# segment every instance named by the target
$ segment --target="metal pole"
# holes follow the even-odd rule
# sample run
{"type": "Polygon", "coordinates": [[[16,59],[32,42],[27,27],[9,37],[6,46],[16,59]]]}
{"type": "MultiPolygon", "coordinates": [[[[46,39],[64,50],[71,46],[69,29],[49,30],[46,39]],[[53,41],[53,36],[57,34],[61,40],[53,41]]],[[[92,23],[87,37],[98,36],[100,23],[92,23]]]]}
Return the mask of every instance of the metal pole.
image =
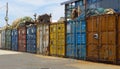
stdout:
{"type": "Polygon", "coordinates": [[[5,17],[6,25],[8,25],[8,1],[6,4],[6,16],[5,17]]]}

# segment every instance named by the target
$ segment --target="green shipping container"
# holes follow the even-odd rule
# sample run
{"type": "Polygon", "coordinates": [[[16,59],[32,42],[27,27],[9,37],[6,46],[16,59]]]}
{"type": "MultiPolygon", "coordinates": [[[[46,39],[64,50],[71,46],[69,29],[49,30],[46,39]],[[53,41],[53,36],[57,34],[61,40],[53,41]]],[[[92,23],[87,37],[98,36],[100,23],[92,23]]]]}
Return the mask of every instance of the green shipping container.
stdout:
{"type": "Polygon", "coordinates": [[[5,44],[5,49],[10,50],[11,50],[11,30],[6,30],[5,37],[6,35],[5,44]]]}

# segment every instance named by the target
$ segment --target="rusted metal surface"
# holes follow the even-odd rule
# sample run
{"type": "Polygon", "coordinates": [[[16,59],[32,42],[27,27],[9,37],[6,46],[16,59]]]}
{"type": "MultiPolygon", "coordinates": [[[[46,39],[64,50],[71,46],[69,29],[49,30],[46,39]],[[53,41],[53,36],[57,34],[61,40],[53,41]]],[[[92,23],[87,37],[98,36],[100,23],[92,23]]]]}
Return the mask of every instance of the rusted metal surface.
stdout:
{"type": "Polygon", "coordinates": [[[118,42],[117,51],[117,60],[120,65],[120,15],[119,13],[118,20],[118,30],[117,28],[118,37],[117,37],[118,39],[117,44],[118,42]]]}
{"type": "Polygon", "coordinates": [[[50,24],[50,55],[56,56],[60,56],[64,57],[65,55],[65,24],[62,22],[58,23],[50,24]]]}
{"type": "Polygon", "coordinates": [[[51,22],[51,13],[50,15],[46,14],[42,14],[44,15],[39,15],[37,19],[37,21],[39,24],[43,23],[47,23],[47,24],[51,22]]]}
{"type": "Polygon", "coordinates": [[[101,61],[114,62],[112,63],[116,62],[116,45],[117,47],[116,42],[116,15],[101,15],[99,16],[93,16],[88,18],[87,21],[87,59],[90,60],[95,61],[93,60],[97,61],[101,61]]]}
{"type": "Polygon", "coordinates": [[[26,50],[26,27],[24,26],[25,27],[20,27],[18,30],[18,51],[25,52],[26,50]]]}
{"type": "Polygon", "coordinates": [[[49,24],[41,24],[37,26],[37,53],[40,54],[45,55],[49,55],[49,24]]]}

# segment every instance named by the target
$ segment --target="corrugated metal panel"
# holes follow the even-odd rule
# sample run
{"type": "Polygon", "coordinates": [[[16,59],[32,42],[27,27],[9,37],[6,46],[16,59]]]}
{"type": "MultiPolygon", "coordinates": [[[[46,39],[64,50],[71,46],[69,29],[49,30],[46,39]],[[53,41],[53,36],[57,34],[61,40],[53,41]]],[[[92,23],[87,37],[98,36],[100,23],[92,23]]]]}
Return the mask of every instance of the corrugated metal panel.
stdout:
{"type": "Polygon", "coordinates": [[[87,58],[88,60],[97,61],[103,61],[112,62],[116,62],[116,15],[102,15],[98,16],[93,16],[87,19],[87,58]]]}
{"type": "Polygon", "coordinates": [[[26,51],[32,53],[36,53],[36,46],[37,48],[36,43],[36,26],[32,25],[34,26],[31,26],[27,27],[27,44],[26,51]]]}
{"type": "Polygon", "coordinates": [[[27,32],[26,27],[19,27],[18,32],[18,50],[22,52],[25,52],[26,50],[26,38],[27,32]]]}
{"type": "Polygon", "coordinates": [[[59,56],[65,56],[65,24],[63,23],[53,23],[55,24],[50,24],[50,55],[59,56]]]}
{"type": "Polygon", "coordinates": [[[3,41],[1,41],[2,49],[5,49],[5,30],[2,30],[1,36],[2,36],[1,40],[3,41]]]}
{"type": "Polygon", "coordinates": [[[12,30],[12,50],[17,51],[18,49],[18,33],[17,29],[13,29],[15,30],[12,30]]]}
{"type": "Polygon", "coordinates": [[[11,50],[11,47],[12,43],[11,45],[12,39],[12,35],[10,34],[12,34],[11,30],[6,30],[5,37],[5,46],[7,47],[4,47],[8,50],[11,50]]]}
{"type": "Polygon", "coordinates": [[[119,13],[118,20],[118,32],[117,30],[118,34],[118,41],[117,54],[117,61],[120,65],[120,15],[119,13]]]}
{"type": "Polygon", "coordinates": [[[37,26],[37,52],[38,54],[49,55],[49,24],[41,24],[37,26]]]}
{"type": "Polygon", "coordinates": [[[86,22],[83,20],[79,20],[81,21],[69,21],[67,24],[67,48],[68,48],[66,52],[67,56],[67,57],[71,57],[81,59],[85,59],[86,57],[86,22]]]}

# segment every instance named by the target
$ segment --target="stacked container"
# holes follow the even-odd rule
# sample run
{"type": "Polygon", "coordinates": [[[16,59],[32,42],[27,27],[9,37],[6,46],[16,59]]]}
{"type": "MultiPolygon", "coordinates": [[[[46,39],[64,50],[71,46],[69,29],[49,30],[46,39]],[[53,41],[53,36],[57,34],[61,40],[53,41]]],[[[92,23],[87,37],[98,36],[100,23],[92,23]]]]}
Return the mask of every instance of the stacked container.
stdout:
{"type": "Polygon", "coordinates": [[[18,32],[18,51],[25,52],[26,50],[26,33],[27,31],[25,26],[21,26],[23,27],[19,27],[18,32]]]}
{"type": "Polygon", "coordinates": [[[36,26],[34,25],[30,26],[28,26],[27,29],[27,44],[26,51],[32,53],[36,53],[36,46],[37,48],[36,43],[36,26]]]}
{"type": "Polygon", "coordinates": [[[116,41],[117,43],[116,38],[116,32],[117,28],[116,15],[101,15],[99,16],[92,16],[87,19],[87,58],[88,60],[97,61],[103,61],[112,62],[116,62],[116,43],[117,45],[116,41]]]}
{"type": "Polygon", "coordinates": [[[59,56],[65,57],[65,23],[53,23],[55,24],[50,24],[50,55],[59,56]]]}
{"type": "Polygon", "coordinates": [[[11,45],[12,40],[11,35],[12,37],[11,33],[11,30],[10,29],[6,29],[5,38],[5,49],[10,50],[11,50],[11,46],[12,44],[11,45]]]}
{"type": "Polygon", "coordinates": [[[37,25],[37,52],[38,54],[49,55],[49,24],[41,24],[37,25]]]}
{"type": "Polygon", "coordinates": [[[77,20],[79,21],[75,20],[77,21],[69,21],[67,24],[67,33],[66,37],[67,35],[67,40],[65,41],[67,41],[66,45],[67,45],[66,53],[67,57],[69,57],[81,59],[85,59],[86,57],[86,24],[85,20],[77,20]]]}
{"type": "Polygon", "coordinates": [[[13,29],[12,32],[12,50],[17,51],[18,49],[18,33],[17,29],[13,29]]]}

